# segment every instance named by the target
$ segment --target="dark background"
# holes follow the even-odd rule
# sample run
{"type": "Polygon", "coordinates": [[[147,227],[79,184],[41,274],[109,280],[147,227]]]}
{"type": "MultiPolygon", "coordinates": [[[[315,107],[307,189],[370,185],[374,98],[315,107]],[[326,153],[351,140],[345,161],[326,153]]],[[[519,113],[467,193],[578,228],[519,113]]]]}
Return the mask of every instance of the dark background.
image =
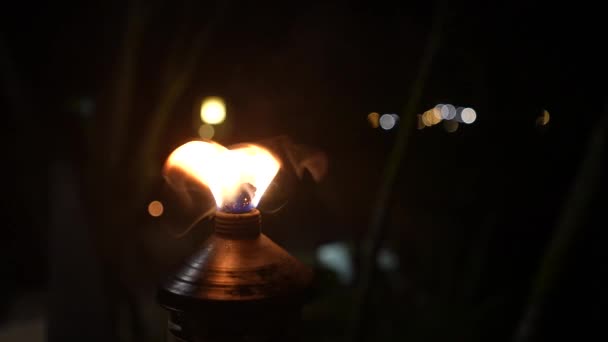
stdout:
{"type": "Polygon", "coordinates": [[[377,340],[539,341],[562,337],[580,340],[603,335],[606,240],[604,142],[606,135],[606,37],[601,10],[578,3],[511,1],[497,3],[412,1],[394,2],[171,2],[158,0],[146,2],[5,2],[0,15],[0,109],[3,114],[1,141],[3,162],[0,306],[0,329],[7,340],[38,340],[31,322],[51,340],[163,340],[164,315],[154,302],[155,287],[177,261],[191,253],[207,231],[199,228],[180,240],[171,234],[193,219],[161,177],[163,161],[175,147],[197,137],[199,104],[204,96],[219,95],[227,101],[227,121],[217,127],[214,139],[223,144],[263,140],[286,154],[297,148],[325,153],[329,172],[320,183],[285,168],[279,176],[276,189],[268,194],[264,229],[269,236],[319,271],[322,292],[305,312],[305,338],[312,340],[372,339],[377,340]],[[369,304],[361,303],[362,269],[373,236],[370,222],[385,168],[392,162],[401,165],[387,205],[382,206],[383,245],[397,256],[399,267],[374,273],[369,304]],[[439,125],[418,130],[403,123],[440,103],[474,107],[478,119],[450,134],[439,125]],[[314,257],[319,246],[337,241],[348,245],[355,271],[352,283],[342,283],[314,257]],[[417,83],[433,23],[441,22],[440,40],[423,84],[417,83]],[[396,113],[402,118],[394,130],[373,129],[366,118],[369,112],[396,113]],[[166,205],[161,218],[150,218],[145,207],[156,198],[166,205]],[[401,128],[408,143],[403,155],[391,156],[401,128]],[[355,329],[360,308],[365,308],[362,330],[355,329]],[[546,126],[537,123],[544,109],[551,114],[546,126]],[[278,212],[270,213],[273,201],[287,204],[278,212]],[[421,87],[420,100],[410,96],[414,87],[421,87]],[[527,319],[530,309],[539,315],[527,319]],[[516,333],[531,330],[527,338],[516,333]],[[415,100],[413,112],[405,110],[415,100]]]}

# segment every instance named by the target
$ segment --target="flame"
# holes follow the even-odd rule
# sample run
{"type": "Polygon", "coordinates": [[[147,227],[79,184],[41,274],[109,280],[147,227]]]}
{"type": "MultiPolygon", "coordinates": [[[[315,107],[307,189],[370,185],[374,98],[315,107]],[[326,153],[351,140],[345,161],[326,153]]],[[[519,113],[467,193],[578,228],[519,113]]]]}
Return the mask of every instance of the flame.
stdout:
{"type": "Polygon", "coordinates": [[[223,204],[235,201],[240,194],[243,185],[248,183],[254,186],[256,190],[251,198],[251,202],[255,208],[280,168],[280,162],[267,150],[259,146],[251,144],[242,144],[230,149],[211,141],[191,141],[179,147],[172,152],[165,165],[165,173],[174,168],[179,168],[197,181],[209,188],[219,209],[223,204]]]}

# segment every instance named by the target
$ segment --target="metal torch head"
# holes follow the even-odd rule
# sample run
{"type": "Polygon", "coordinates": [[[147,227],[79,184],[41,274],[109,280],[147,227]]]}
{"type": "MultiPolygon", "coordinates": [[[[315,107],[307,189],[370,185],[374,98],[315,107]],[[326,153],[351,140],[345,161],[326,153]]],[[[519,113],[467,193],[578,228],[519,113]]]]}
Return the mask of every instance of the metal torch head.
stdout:
{"type": "Polygon", "coordinates": [[[301,307],[305,300],[312,277],[311,270],[260,232],[261,218],[258,209],[245,213],[233,213],[217,212],[214,223],[214,232],[201,246],[161,288],[157,300],[170,312],[168,333],[178,341],[255,341],[286,340],[297,335],[297,324],[301,307]]]}
{"type": "Polygon", "coordinates": [[[159,294],[160,304],[166,307],[186,310],[203,302],[216,301],[254,301],[286,297],[302,293],[311,284],[312,272],[309,268],[260,232],[261,222],[260,213],[256,208],[246,213],[233,213],[217,212],[214,221],[214,232],[201,246],[164,285],[159,294]]]}

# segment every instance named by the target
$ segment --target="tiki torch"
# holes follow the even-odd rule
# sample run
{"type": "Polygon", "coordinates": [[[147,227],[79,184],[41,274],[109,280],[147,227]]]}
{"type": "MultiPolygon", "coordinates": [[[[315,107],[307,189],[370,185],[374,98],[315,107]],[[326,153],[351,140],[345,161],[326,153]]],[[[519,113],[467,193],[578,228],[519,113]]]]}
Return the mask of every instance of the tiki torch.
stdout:
{"type": "Polygon", "coordinates": [[[262,147],[254,145],[242,145],[232,149],[207,141],[194,141],[177,148],[168,159],[166,169],[178,169],[208,188],[213,195],[217,206],[213,224],[213,233],[200,247],[162,286],[158,294],[159,304],[169,311],[168,332],[169,341],[278,341],[297,337],[297,327],[301,307],[312,277],[312,271],[261,232],[261,216],[256,207],[265,191],[280,168],[279,160],[262,147]]]}

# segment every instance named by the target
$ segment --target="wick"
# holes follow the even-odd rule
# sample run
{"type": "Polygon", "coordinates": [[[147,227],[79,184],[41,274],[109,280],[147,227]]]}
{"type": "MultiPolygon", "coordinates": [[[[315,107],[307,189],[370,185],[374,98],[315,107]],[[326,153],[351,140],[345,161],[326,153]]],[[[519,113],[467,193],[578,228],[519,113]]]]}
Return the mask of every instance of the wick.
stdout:
{"type": "Polygon", "coordinates": [[[228,213],[243,213],[248,212],[254,209],[252,199],[254,197],[256,189],[251,183],[245,183],[240,185],[239,194],[234,201],[224,203],[221,210],[228,213]]]}

